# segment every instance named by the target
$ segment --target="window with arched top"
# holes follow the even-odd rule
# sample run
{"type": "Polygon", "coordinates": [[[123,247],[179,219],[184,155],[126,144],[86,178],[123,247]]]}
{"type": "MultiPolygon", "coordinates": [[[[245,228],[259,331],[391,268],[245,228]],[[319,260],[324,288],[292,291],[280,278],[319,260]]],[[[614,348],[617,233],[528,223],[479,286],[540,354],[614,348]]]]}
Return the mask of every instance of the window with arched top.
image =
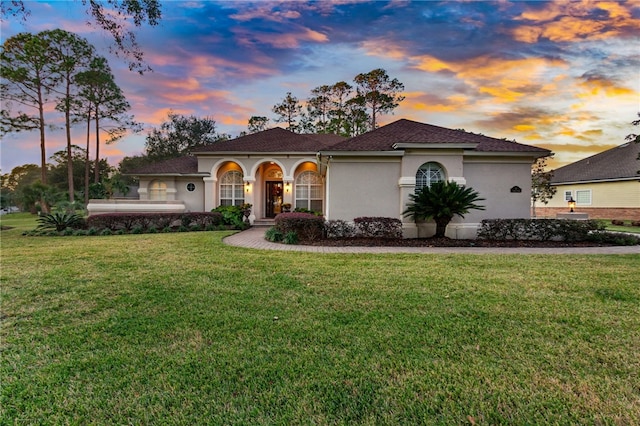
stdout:
{"type": "Polygon", "coordinates": [[[416,174],[416,192],[424,187],[430,187],[434,183],[439,182],[445,180],[445,174],[443,168],[438,164],[434,162],[428,162],[421,165],[416,174]]]}
{"type": "Polygon", "coordinates": [[[299,174],[295,180],[295,208],[302,208],[317,212],[323,212],[323,190],[322,179],[318,173],[311,171],[306,171],[299,174]]]}
{"type": "Polygon", "coordinates": [[[149,200],[156,201],[166,201],[167,197],[167,186],[165,182],[157,180],[153,180],[149,185],[148,190],[149,200]]]}
{"type": "Polygon", "coordinates": [[[233,205],[238,206],[244,204],[244,185],[242,172],[233,170],[235,171],[227,171],[222,177],[219,184],[220,190],[220,205],[225,206],[229,206],[233,205]]]}

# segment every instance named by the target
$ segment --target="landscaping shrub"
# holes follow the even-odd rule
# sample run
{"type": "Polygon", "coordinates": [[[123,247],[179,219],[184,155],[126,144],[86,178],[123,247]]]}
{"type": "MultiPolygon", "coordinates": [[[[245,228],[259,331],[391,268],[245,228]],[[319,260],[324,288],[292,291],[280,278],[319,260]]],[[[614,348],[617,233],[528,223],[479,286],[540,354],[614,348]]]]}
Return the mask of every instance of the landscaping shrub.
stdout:
{"type": "Polygon", "coordinates": [[[598,231],[592,233],[588,235],[587,240],[593,242],[598,243],[618,245],[625,246],[636,245],[640,245],[640,236],[633,235],[613,232],[602,231],[598,231]]]}
{"type": "Polygon", "coordinates": [[[618,226],[624,226],[624,221],[620,220],[615,220],[615,219],[611,221],[612,224],[618,226]]]}
{"type": "Polygon", "coordinates": [[[39,223],[37,229],[44,230],[53,229],[58,232],[61,232],[68,228],[75,229],[79,229],[84,227],[85,223],[84,219],[78,214],[70,212],[56,212],[49,214],[45,214],[36,219],[39,223]]]}
{"type": "Polygon", "coordinates": [[[478,238],[482,239],[497,240],[533,240],[546,241],[554,239],[571,242],[588,240],[590,233],[603,230],[604,226],[596,220],[589,220],[583,221],[560,219],[490,219],[482,221],[478,234],[478,238]]]}
{"type": "Polygon", "coordinates": [[[354,219],[356,234],[366,238],[402,238],[402,223],[398,218],[378,217],[359,217],[354,219]]]}
{"type": "Polygon", "coordinates": [[[311,241],[321,238],[323,234],[324,226],[324,218],[310,213],[291,212],[293,213],[281,213],[276,216],[275,221],[275,228],[284,235],[292,231],[296,233],[299,239],[311,241]]]}
{"type": "Polygon", "coordinates": [[[640,227],[640,221],[632,221],[631,224],[631,226],[638,227],[640,227]]]}
{"type": "Polygon", "coordinates": [[[229,226],[232,226],[237,229],[246,229],[247,226],[244,222],[244,212],[251,209],[251,204],[245,204],[241,206],[219,206],[212,210],[212,212],[216,212],[222,214],[222,223],[229,226]]]}
{"type": "Polygon", "coordinates": [[[265,239],[272,242],[280,242],[283,240],[284,236],[279,230],[274,227],[270,227],[265,233],[265,239]]]}
{"type": "Polygon", "coordinates": [[[356,236],[356,230],[355,225],[349,222],[342,220],[330,220],[325,223],[324,230],[326,238],[350,238],[356,236]]]}
{"type": "Polygon", "coordinates": [[[217,226],[223,223],[223,218],[222,214],[215,212],[190,212],[188,213],[110,213],[90,216],[87,221],[87,226],[99,229],[109,229],[113,231],[124,230],[131,233],[135,228],[137,233],[145,232],[152,228],[165,230],[177,223],[187,228],[191,224],[197,224],[200,228],[209,225],[217,226]]]}
{"type": "Polygon", "coordinates": [[[286,244],[297,244],[298,242],[298,234],[294,231],[290,231],[285,234],[283,238],[283,242],[286,244]]]}

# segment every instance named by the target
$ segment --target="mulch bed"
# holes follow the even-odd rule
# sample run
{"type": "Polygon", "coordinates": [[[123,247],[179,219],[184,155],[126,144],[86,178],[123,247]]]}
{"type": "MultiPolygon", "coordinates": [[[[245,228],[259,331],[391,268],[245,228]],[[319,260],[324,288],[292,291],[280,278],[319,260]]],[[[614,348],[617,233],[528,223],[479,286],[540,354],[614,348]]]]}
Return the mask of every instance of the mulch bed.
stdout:
{"type": "Polygon", "coordinates": [[[359,247],[377,247],[381,246],[394,247],[543,247],[541,248],[550,247],[560,248],[567,247],[592,247],[613,246],[613,244],[605,244],[586,241],[578,242],[550,241],[512,240],[503,241],[487,240],[465,240],[445,238],[401,239],[369,238],[339,238],[335,239],[324,239],[312,241],[299,241],[299,245],[346,247],[344,246],[359,247]]]}

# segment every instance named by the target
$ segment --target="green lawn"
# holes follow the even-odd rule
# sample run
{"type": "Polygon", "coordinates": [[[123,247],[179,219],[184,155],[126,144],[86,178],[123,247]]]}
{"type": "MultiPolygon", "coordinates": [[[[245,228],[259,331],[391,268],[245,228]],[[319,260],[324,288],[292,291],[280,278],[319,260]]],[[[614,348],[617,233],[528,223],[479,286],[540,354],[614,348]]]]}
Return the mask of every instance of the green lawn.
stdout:
{"type": "Polygon", "coordinates": [[[640,255],[583,256],[463,255],[362,255],[256,251],[222,245],[225,232],[212,232],[91,237],[22,237],[18,228],[2,232],[0,400],[0,424],[445,424],[640,424],[640,255]]]}

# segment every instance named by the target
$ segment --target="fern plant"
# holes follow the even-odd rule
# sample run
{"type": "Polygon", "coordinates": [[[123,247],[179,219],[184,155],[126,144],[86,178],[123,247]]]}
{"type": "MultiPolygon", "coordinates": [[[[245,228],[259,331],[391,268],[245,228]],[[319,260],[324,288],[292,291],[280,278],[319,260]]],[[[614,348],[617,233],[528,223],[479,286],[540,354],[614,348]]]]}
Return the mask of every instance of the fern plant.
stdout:
{"type": "Polygon", "coordinates": [[[68,228],[74,229],[82,227],[84,220],[81,216],[75,213],[65,212],[54,212],[56,213],[45,214],[39,217],[37,221],[39,222],[37,229],[45,230],[48,229],[54,229],[58,232],[61,232],[68,228]]]}

